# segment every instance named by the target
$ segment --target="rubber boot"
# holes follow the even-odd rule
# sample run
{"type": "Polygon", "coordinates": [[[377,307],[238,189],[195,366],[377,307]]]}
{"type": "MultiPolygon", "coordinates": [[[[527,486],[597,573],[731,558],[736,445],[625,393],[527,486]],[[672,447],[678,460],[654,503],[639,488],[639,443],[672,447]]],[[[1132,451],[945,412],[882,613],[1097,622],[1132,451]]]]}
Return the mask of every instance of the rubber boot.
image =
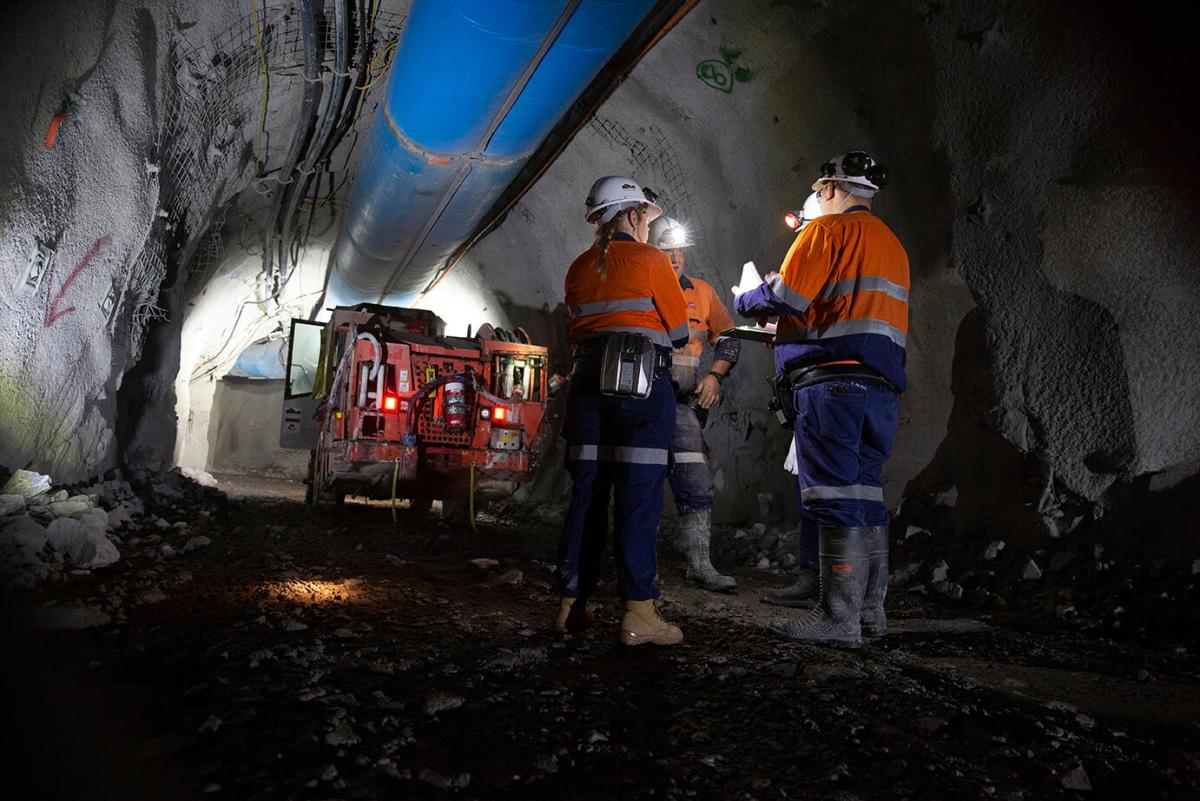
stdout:
{"type": "Polygon", "coordinates": [[[770,623],[770,629],[790,639],[808,643],[858,649],[862,644],[860,614],[869,574],[869,560],[867,554],[867,527],[821,527],[819,536],[820,546],[820,595],[817,605],[799,620],[784,618],[770,623]]]}
{"type": "Polygon", "coordinates": [[[796,581],[787,587],[764,590],[759,596],[763,602],[779,606],[790,607],[802,607],[809,606],[808,602],[818,594],[820,587],[819,571],[802,566],[798,568],[796,581]]]}
{"type": "Polygon", "coordinates": [[[711,562],[710,548],[711,534],[711,510],[681,514],[679,525],[679,537],[688,565],[685,579],[689,583],[697,585],[706,590],[717,592],[731,592],[736,589],[737,583],[733,576],[724,575],[717,571],[711,562]]]}
{"type": "Polygon", "coordinates": [[[889,577],[889,526],[884,525],[867,528],[867,551],[869,560],[868,579],[860,617],[862,636],[874,638],[885,636],[887,629],[887,621],[884,603],[887,593],[889,577]]]}
{"type": "Polygon", "coordinates": [[[571,597],[562,597],[553,625],[554,632],[566,634],[575,634],[589,627],[593,619],[593,613],[589,608],[585,599],[579,599],[571,597]]]}
{"type": "Polygon", "coordinates": [[[683,643],[683,635],[680,628],[665,621],[658,612],[652,600],[625,601],[626,610],[621,622],[620,639],[623,644],[633,646],[647,644],[653,644],[667,646],[683,643]]]}

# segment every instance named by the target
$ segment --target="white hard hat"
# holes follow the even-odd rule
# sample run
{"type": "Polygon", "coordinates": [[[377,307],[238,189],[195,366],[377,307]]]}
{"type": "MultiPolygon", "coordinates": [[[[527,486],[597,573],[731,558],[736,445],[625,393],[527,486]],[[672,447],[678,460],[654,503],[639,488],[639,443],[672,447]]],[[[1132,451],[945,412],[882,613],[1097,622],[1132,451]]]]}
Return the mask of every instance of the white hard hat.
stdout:
{"type": "Polygon", "coordinates": [[[587,197],[585,220],[592,223],[606,223],[613,219],[621,210],[637,205],[646,204],[652,209],[652,219],[662,214],[662,209],[656,204],[657,196],[652,190],[646,189],[631,179],[623,176],[607,176],[599,179],[594,183],[587,197]]]}
{"type": "Polygon", "coordinates": [[[824,163],[820,168],[821,177],[814,182],[812,189],[817,192],[824,184],[831,181],[848,184],[874,192],[886,185],[888,178],[887,169],[863,151],[851,151],[824,163]]]}
{"type": "Polygon", "coordinates": [[[663,215],[654,220],[650,225],[649,243],[662,250],[667,250],[693,246],[692,242],[687,228],[673,218],[663,215]]]}

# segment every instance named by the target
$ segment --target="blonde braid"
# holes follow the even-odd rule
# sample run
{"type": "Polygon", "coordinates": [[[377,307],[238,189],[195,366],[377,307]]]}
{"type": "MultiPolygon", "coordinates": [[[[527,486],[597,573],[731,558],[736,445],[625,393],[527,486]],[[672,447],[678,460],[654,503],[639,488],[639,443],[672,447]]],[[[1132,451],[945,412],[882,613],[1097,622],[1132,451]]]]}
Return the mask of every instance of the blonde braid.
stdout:
{"type": "Polygon", "coordinates": [[[596,237],[596,244],[599,249],[599,257],[597,269],[602,281],[606,280],[606,253],[611,242],[621,216],[632,208],[640,214],[645,214],[648,207],[646,204],[636,204],[638,205],[623,209],[607,223],[603,223],[598,226],[596,237]]]}

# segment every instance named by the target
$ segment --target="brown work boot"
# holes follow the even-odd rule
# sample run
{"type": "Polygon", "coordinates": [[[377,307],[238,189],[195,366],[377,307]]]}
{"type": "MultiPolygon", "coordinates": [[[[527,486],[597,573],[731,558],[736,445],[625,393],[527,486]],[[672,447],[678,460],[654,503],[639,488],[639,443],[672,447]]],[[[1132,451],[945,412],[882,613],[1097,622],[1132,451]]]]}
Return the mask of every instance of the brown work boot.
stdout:
{"type": "Polygon", "coordinates": [[[665,646],[676,645],[683,642],[683,635],[680,628],[665,621],[658,612],[652,600],[625,601],[626,610],[621,622],[620,633],[620,641],[627,645],[639,645],[648,643],[665,646]]]}
{"type": "Polygon", "coordinates": [[[569,597],[562,597],[553,625],[554,632],[566,634],[576,634],[592,625],[593,614],[585,599],[580,599],[569,597]]]}

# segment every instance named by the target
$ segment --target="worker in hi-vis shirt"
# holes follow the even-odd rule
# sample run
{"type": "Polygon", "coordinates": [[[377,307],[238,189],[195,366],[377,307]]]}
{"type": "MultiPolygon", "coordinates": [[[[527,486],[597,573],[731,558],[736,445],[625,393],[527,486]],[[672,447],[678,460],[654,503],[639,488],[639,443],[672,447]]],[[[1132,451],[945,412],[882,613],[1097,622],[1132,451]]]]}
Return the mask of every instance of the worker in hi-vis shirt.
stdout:
{"type": "Polygon", "coordinates": [[[667,253],[687,304],[689,342],[673,352],[671,375],[676,387],[676,410],[669,479],[679,517],[675,543],[687,558],[686,580],[710,591],[727,592],[736,589],[736,579],[718,572],[711,563],[710,549],[714,487],[703,430],[709,411],[720,402],[723,382],[739,359],[740,340],[719,336],[735,324],[710,284],[685,273],[686,249],[693,244],[685,227],[672,218],[661,216],[650,225],[650,243],[667,253]],[[701,371],[704,343],[712,343],[714,350],[713,362],[707,371],[701,371]]]}
{"type": "Polygon", "coordinates": [[[891,450],[898,423],[898,393],[905,389],[906,342],[908,327],[909,266],[907,254],[895,235],[871,210],[873,196],[887,181],[887,170],[862,151],[852,151],[823,164],[814,186],[823,214],[799,232],[778,273],[735,297],[735,308],[741,314],[758,318],[779,317],[775,336],[776,400],[793,419],[803,517],[818,526],[820,591],[816,607],[801,618],[775,620],[770,628],[787,638],[814,643],[858,648],[864,636],[881,636],[887,630],[884,606],[888,577],[888,511],[884,501],[882,470],[891,450]]]}
{"type": "Polygon", "coordinates": [[[564,427],[573,492],[559,546],[557,570],[561,599],[553,628],[564,633],[578,632],[593,622],[587,599],[596,589],[600,559],[608,536],[610,497],[618,587],[625,606],[619,637],[624,644],[676,645],[684,640],[681,630],[663,620],[653,602],[661,595],[657,585],[657,534],[675,415],[675,398],[670,375],[672,349],[688,342],[687,307],[667,255],[647,243],[650,222],[661,214],[655,195],[627,177],[609,176],[596,180],[586,200],[585,220],[596,226],[596,242],[572,263],[565,278],[565,299],[574,360],[564,427]]]}

